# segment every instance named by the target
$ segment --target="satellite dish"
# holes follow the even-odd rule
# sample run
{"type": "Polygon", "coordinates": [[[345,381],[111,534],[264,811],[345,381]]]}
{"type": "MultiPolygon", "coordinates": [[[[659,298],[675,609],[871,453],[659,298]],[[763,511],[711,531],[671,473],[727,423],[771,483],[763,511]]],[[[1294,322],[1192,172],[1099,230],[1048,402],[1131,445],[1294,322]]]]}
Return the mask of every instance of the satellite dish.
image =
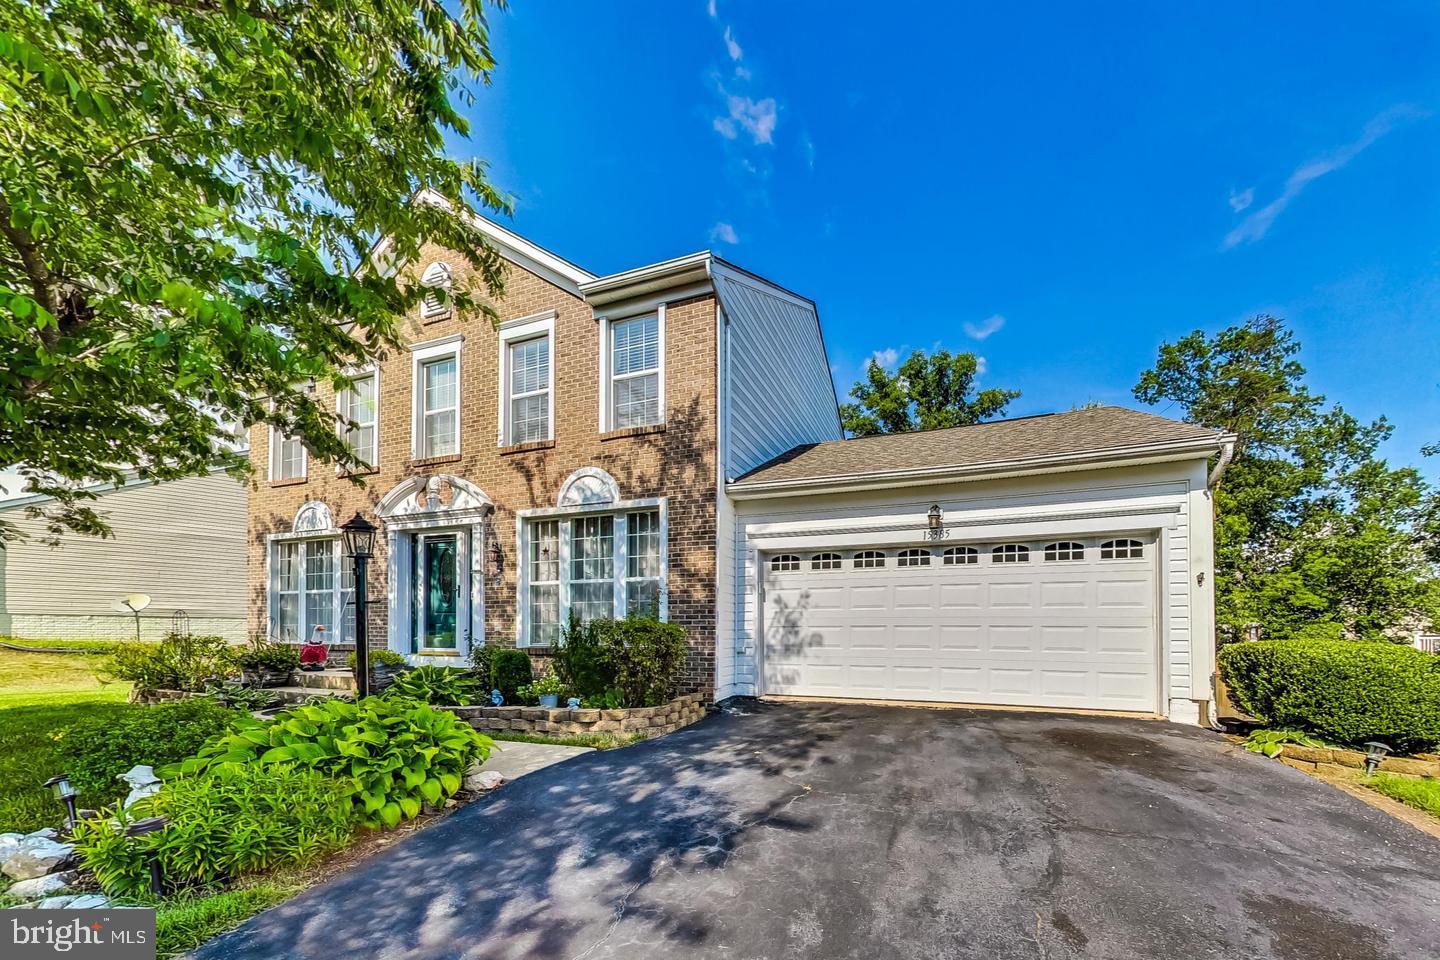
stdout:
{"type": "Polygon", "coordinates": [[[151,596],[144,594],[137,593],[121,597],[116,602],[116,609],[128,612],[137,613],[148,607],[151,602],[151,596]]]}

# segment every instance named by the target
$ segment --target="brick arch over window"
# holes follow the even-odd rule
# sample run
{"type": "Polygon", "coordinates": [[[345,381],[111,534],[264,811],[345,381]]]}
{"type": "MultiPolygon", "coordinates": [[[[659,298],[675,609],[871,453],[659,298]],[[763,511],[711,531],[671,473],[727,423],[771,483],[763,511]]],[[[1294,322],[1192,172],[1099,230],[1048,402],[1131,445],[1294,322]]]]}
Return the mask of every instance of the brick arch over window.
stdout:
{"type": "Polygon", "coordinates": [[[375,512],[378,517],[389,520],[432,513],[438,514],[485,513],[494,510],[492,499],[478,486],[470,481],[449,474],[438,474],[429,476],[413,476],[402,481],[385,494],[376,505],[375,512]]]}

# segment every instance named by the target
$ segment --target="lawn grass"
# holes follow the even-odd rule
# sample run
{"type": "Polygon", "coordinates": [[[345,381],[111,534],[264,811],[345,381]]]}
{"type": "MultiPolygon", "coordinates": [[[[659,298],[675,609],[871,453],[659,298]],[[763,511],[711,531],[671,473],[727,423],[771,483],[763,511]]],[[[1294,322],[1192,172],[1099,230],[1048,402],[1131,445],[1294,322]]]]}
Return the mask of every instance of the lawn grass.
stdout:
{"type": "Polygon", "coordinates": [[[125,641],[100,639],[41,639],[0,636],[0,641],[9,645],[43,650],[48,649],[57,649],[103,655],[112,652],[125,641]]]}
{"type": "Polygon", "coordinates": [[[173,897],[159,905],[157,912],[157,960],[167,960],[190,951],[210,939],[235,927],[253,915],[287,899],[306,887],[304,882],[281,879],[277,880],[259,880],[216,893],[197,892],[173,897]]]}
{"type": "MultiPolygon", "coordinates": [[[[102,684],[94,672],[102,657],[22,653],[0,648],[0,832],[28,832],[61,822],[65,810],[42,784],[60,771],[52,733],[82,718],[134,709],[126,704],[129,685],[121,683],[102,684]]],[[[80,796],[79,803],[92,805],[114,799],[80,796]]]]}
{"type": "Polygon", "coordinates": [[[1440,779],[1428,778],[1417,779],[1382,772],[1378,772],[1372,777],[1360,781],[1364,786],[1423,811],[1440,819],[1440,779]]]}
{"type": "Polygon", "coordinates": [[[579,747],[587,747],[599,750],[605,750],[628,746],[645,739],[643,735],[638,733],[625,734],[601,733],[590,733],[567,735],[553,735],[510,732],[486,733],[493,740],[504,741],[549,744],[579,747]]]}

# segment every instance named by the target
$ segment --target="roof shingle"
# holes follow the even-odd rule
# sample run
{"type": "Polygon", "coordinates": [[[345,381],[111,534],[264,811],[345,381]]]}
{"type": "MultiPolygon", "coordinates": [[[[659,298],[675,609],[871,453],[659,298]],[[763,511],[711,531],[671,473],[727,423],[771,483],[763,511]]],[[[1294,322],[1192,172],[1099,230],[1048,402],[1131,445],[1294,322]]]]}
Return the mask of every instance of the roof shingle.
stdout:
{"type": "Polygon", "coordinates": [[[1121,407],[1105,406],[928,431],[873,436],[797,446],[737,479],[737,483],[751,484],[813,480],[945,467],[967,468],[1017,460],[1033,460],[1107,451],[1149,444],[1212,439],[1218,442],[1222,434],[1208,428],[1121,407]]]}

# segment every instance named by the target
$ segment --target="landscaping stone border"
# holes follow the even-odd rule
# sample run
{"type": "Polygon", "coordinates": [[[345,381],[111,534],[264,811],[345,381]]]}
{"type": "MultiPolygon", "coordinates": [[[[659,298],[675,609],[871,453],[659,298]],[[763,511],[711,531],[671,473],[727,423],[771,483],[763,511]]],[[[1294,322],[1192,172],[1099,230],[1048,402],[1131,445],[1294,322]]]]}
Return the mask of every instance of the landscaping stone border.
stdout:
{"type": "Polygon", "coordinates": [[[488,706],[444,707],[465,720],[478,731],[486,733],[514,732],[540,734],[637,733],[649,738],[669,733],[689,725],[704,717],[707,711],[706,696],[702,691],[685,695],[660,706],[617,709],[550,709],[531,706],[488,706]]]}
{"type": "MultiPolygon", "coordinates": [[[[1365,754],[1345,749],[1308,747],[1296,744],[1283,744],[1280,759],[1288,765],[1307,772],[1322,771],[1329,767],[1341,767],[1359,769],[1365,768],[1365,754]]],[[[1440,759],[1431,754],[1418,757],[1403,757],[1387,756],[1379,763],[1378,771],[1420,777],[1440,777],[1440,759]]]]}

